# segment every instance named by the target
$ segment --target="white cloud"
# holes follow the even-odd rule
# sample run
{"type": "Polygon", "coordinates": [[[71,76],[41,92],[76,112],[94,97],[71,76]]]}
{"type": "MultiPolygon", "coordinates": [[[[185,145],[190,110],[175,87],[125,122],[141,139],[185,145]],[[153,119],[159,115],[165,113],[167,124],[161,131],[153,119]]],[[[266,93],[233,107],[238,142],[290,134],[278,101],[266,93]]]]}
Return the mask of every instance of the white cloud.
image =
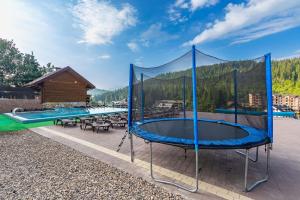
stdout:
{"type": "Polygon", "coordinates": [[[184,22],[188,20],[188,16],[187,16],[186,12],[192,12],[204,7],[209,7],[214,5],[218,3],[220,1],[218,0],[176,0],[175,3],[170,6],[169,7],[167,12],[169,17],[169,20],[175,23],[180,23],[184,22]]]}
{"type": "Polygon", "coordinates": [[[229,3],[225,9],[226,13],[223,20],[215,20],[212,26],[209,26],[192,40],[185,43],[184,45],[188,45],[197,44],[212,40],[223,38],[233,38],[232,44],[247,42],[264,36],[272,34],[292,28],[300,25],[300,1],[272,0],[250,0],[246,3],[236,4],[229,3]]]}
{"type": "Polygon", "coordinates": [[[176,35],[174,35],[167,32],[162,29],[163,28],[161,23],[154,23],[156,24],[152,24],[146,31],[141,34],[141,42],[142,42],[144,46],[149,46],[149,44],[157,44],[172,40],[176,39],[180,36],[176,35]]]}
{"type": "Polygon", "coordinates": [[[112,57],[108,54],[103,54],[99,56],[99,59],[106,60],[110,59],[112,57]]]}
{"type": "Polygon", "coordinates": [[[189,5],[188,4],[185,0],[176,0],[174,5],[175,7],[184,8],[188,8],[189,5]]]}
{"type": "Polygon", "coordinates": [[[139,51],[141,46],[145,47],[149,47],[151,45],[156,45],[164,43],[168,41],[177,39],[180,36],[173,34],[172,34],[163,30],[163,25],[160,23],[156,23],[151,25],[150,25],[148,29],[147,29],[143,32],[141,34],[138,38],[131,41],[127,43],[128,48],[133,52],[137,52],[139,51]]]}
{"type": "Polygon", "coordinates": [[[190,4],[190,8],[193,12],[194,11],[198,9],[203,7],[207,7],[215,5],[220,1],[217,0],[191,0],[190,4]]]}
{"type": "Polygon", "coordinates": [[[119,9],[115,7],[109,2],[104,0],[100,1],[94,0],[81,0],[73,7],[72,12],[78,25],[84,32],[82,40],[79,42],[84,42],[90,44],[105,44],[112,43],[112,38],[119,34],[127,28],[136,25],[137,21],[136,14],[136,9],[129,4],[123,4],[121,8],[119,9]]]}
{"type": "Polygon", "coordinates": [[[135,52],[139,51],[139,47],[137,43],[132,41],[128,43],[127,44],[128,48],[133,52],[135,52]]]}
{"type": "Polygon", "coordinates": [[[170,6],[167,12],[169,16],[169,20],[172,22],[177,23],[182,23],[188,20],[188,17],[182,14],[180,9],[177,8],[172,5],[173,6],[170,6]]]}

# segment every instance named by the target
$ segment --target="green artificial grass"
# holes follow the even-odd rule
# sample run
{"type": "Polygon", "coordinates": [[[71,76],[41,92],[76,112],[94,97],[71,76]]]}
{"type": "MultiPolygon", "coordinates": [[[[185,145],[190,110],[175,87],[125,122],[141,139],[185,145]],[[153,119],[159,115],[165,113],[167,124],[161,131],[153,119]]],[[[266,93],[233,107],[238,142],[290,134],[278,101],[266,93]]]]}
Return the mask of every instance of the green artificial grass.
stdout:
{"type": "Polygon", "coordinates": [[[29,123],[25,124],[17,121],[5,115],[1,114],[0,115],[0,132],[4,132],[15,131],[23,130],[31,128],[46,126],[53,125],[53,121],[49,121],[39,122],[29,123]]]}

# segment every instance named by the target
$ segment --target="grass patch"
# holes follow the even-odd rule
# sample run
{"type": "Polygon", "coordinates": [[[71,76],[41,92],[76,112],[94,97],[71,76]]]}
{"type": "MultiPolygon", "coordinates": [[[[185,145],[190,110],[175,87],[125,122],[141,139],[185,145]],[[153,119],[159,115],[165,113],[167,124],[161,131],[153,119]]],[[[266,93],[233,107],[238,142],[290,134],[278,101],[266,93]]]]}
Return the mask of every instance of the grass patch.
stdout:
{"type": "Polygon", "coordinates": [[[38,127],[47,126],[53,125],[53,121],[49,121],[39,122],[29,123],[25,124],[17,121],[5,115],[1,114],[0,115],[0,132],[4,132],[15,131],[24,130],[26,129],[38,127]]]}

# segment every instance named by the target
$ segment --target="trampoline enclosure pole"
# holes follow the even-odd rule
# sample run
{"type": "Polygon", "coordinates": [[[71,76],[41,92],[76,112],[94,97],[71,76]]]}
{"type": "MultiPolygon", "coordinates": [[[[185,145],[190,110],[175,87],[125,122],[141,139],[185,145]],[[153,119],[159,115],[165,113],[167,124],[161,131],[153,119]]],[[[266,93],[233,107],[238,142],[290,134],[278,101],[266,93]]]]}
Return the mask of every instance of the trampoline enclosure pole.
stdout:
{"type": "Polygon", "coordinates": [[[271,55],[270,53],[265,55],[266,74],[266,80],[267,98],[267,109],[268,127],[268,136],[270,139],[272,143],[273,141],[273,113],[272,88],[272,74],[271,59],[271,55]]]}
{"type": "Polygon", "coordinates": [[[196,52],[195,45],[193,45],[192,48],[192,75],[193,93],[193,113],[194,131],[194,137],[195,151],[196,173],[196,178],[195,176],[196,182],[196,186],[195,191],[199,190],[198,189],[198,175],[199,177],[198,161],[199,156],[198,153],[198,121],[197,102],[197,86],[196,77],[197,79],[196,72],[196,52]]]}
{"type": "Polygon", "coordinates": [[[238,105],[237,98],[237,69],[234,69],[233,73],[234,83],[234,107],[235,111],[234,109],[235,113],[235,123],[237,123],[237,103],[238,105]]]}
{"type": "Polygon", "coordinates": [[[193,113],[194,131],[194,137],[195,151],[198,151],[198,121],[197,104],[197,90],[196,73],[196,58],[195,45],[193,45],[192,48],[192,75],[193,93],[193,113]]]}
{"type": "Polygon", "coordinates": [[[186,118],[186,78],[187,77],[183,76],[183,110],[184,118],[186,118]]]}
{"type": "Polygon", "coordinates": [[[141,121],[144,121],[144,97],[143,82],[143,74],[142,72],[140,76],[141,84],[141,101],[140,99],[141,103],[141,121]]]}
{"type": "Polygon", "coordinates": [[[131,160],[133,163],[133,140],[132,133],[130,131],[132,124],[132,97],[133,81],[133,64],[130,64],[129,78],[128,95],[128,131],[130,138],[130,142],[131,156],[131,160]]]}

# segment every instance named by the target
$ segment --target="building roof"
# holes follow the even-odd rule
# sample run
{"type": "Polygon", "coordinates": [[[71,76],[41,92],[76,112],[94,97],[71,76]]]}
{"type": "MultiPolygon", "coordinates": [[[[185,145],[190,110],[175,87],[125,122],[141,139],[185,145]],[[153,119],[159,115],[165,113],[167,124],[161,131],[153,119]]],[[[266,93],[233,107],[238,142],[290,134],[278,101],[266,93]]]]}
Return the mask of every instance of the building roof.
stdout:
{"type": "Polygon", "coordinates": [[[25,85],[25,86],[32,87],[37,86],[49,79],[54,77],[62,73],[67,71],[69,72],[83,82],[87,84],[87,88],[92,89],[96,88],[95,87],[95,86],[81,75],[75,71],[75,70],[68,66],[57,70],[53,72],[48,73],[26,84],[25,85]]]}

